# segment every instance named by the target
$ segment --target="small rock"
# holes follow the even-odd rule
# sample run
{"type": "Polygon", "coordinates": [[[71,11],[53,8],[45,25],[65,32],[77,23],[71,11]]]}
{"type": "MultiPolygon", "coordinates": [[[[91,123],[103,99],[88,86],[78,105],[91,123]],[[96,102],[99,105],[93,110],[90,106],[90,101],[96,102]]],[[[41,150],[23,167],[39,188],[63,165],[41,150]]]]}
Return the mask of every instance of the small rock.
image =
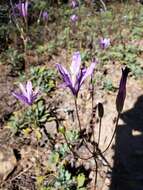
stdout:
{"type": "Polygon", "coordinates": [[[132,130],[132,135],[135,136],[142,136],[142,132],[137,130],[132,129],[134,130],[132,130]]]}
{"type": "Polygon", "coordinates": [[[110,186],[111,182],[112,181],[108,178],[105,179],[105,184],[108,186],[110,186]]]}
{"type": "Polygon", "coordinates": [[[17,161],[13,151],[10,147],[2,146],[0,146],[0,181],[6,180],[6,179],[11,172],[13,171],[17,164],[17,161]]]}
{"type": "Polygon", "coordinates": [[[47,122],[45,126],[47,133],[48,133],[52,136],[53,136],[57,133],[57,129],[56,122],[54,121],[50,121],[52,122],[47,122]]]}

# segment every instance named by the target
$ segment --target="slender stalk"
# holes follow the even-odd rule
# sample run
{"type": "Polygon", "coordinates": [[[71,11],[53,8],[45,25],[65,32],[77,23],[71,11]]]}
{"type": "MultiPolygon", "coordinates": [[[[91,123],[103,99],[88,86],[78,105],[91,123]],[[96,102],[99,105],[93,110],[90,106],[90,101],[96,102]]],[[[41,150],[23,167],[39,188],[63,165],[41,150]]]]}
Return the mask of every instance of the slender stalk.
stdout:
{"type": "Polygon", "coordinates": [[[117,130],[119,118],[120,118],[120,114],[119,112],[117,118],[114,131],[111,139],[108,145],[102,153],[105,153],[109,148],[112,143],[113,140],[117,130]]]}
{"type": "MultiPolygon", "coordinates": [[[[77,99],[75,96],[74,100],[76,111],[77,118],[78,122],[79,130],[80,128],[80,134],[82,131],[82,129],[79,115],[77,103],[77,99]]],[[[83,136],[83,141],[86,147],[91,154],[93,154],[93,153],[88,146],[85,139],[84,138],[83,136]]]]}
{"type": "Polygon", "coordinates": [[[99,123],[99,131],[98,136],[97,147],[99,147],[100,140],[101,134],[101,130],[102,122],[102,118],[100,118],[99,123]]]}
{"type": "MultiPolygon", "coordinates": [[[[27,40],[28,28],[28,23],[27,16],[23,18],[24,23],[23,21],[24,26],[23,27],[21,26],[20,25],[19,21],[18,21],[14,11],[14,6],[12,0],[10,0],[10,4],[12,9],[14,19],[13,20],[16,26],[16,27],[20,33],[20,35],[23,41],[24,48],[25,62],[25,68],[26,66],[25,71],[27,67],[28,58],[27,60],[27,44],[28,38],[27,40]],[[24,30],[25,28],[25,32],[24,30]]],[[[21,0],[20,0],[20,4],[21,2],[21,0]]],[[[28,0],[27,1],[28,3],[28,0]]]]}
{"type": "Polygon", "coordinates": [[[104,159],[104,161],[112,171],[112,168],[110,164],[104,156],[99,148],[97,146],[97,154],[96,152],[97,156],[100,156],[103,161],[104,159]]]}
{"type": "Polygon", "coordinates": [[[93,73],[91,77],[91,82],[92,86],[91,93],[92,105],[92,112],[93,114],[94,106],[94,91],[93,78],[93,73]]]}
{"type": "MultiPolygon", "coordinates": [[[[28,53],[27,44],[28,46],[28,20],[27,15],[25,18],[24,16],[25,28],[24,41],[23,39],[24,43],[24,47],[25,61],[25,71],[29,70],[28,69],[29,64],[27,55],[28,53]]],[[[28,0],[27,0],[27,4],[28,2],[28,0]]]]}
{"type": "Polygon", "coordinates": [[[21,34],[22,39],[23,41],[24,49],[24,53],[25,67],[25,71],[26,73],[28,69],[28,65],[27,52],[27,35],[25,39],[25,36],[21,34]]]}
{"type": "Polygon", "coordinates": [[[37,22],[38,25],[40,22],[43,10],[41,10],[38,17],[37,22]]]}
{"type": "Polygon", "coordinates": [[[92,84],[91,88],[92,87],[91,91],[91,95],[92,109],[92,115],[91,122],[91,126],[93,137],[94,145],[93,150],[94,148],[93,152],[95,153],[96,149],[95,137],[94,126],[94,120],[96,116],[95,117],[96,112],[95,114],[96,110],[94,107],[94,87],[93,80],[94,72],[91,77],[91,86],[92,84]]]}
{"type": "Polygon", "coordinates": [[[98,164],[96,158],[94,158],[96,167],[95,176],[94,186],[94,190],[96,190],[97,181],[98,173],[98,164]]]}
{"type": "Polygon", "coordinates": [[[79,125],[80,133],[82,131],[80,119],[79,115],[77,102],[77,98],[75,96],[74,101],[76,110],[76,114],[78,122],[78,127],[79,125]]]}
{"type": "MultiPolygon", "coordinates": [[[[92,127],[93,139],[95,143],[95,135],[93,125],[93,117],[95,117],[94,114],[94,87],[93,80],[93,76],[94,72],[91,77],[91,83],[92,85],[91,94],[92,108],[92,127]]],[[[94,149],[95,151],[95,146],[94,149]]]]}

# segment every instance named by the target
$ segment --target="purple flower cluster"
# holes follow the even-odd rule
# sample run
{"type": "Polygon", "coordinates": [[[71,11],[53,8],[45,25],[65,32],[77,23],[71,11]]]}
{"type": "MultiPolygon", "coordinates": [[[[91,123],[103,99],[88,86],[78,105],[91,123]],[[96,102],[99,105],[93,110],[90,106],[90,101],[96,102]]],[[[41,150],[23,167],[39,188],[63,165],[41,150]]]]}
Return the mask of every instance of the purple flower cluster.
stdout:
{"type": "Polygon", "coordinates": [[[92,75],[93,72],[96,64],[96,62],[94,62],[87,68],[83,67],[82,69],[81,66],[81,57],[79,52],[75,52],[73,55],[72,59],[72,63],[70,67],[70,72],[67,71],[62,65],[58,64],[57,63],[57,68],[61,75],[64,82],[64,86],[69,88],[71,91],[73,95],[77,97],[81,86],[87,77],[92,75]]]}
{"type": "Polygon", "coordinates": [[[79,4],[77,0],[72,0],[70,4],[70,6],[74,9],[79,6],[79,4]]]}
{"type": "Polygon", "coordinates": [[[49,15],[47,11],[43,11],[42,14],[42,20],[45,22],[47,22],[49,17],[49,15]]]}
{"type": "Polygon", "coordinates": [[[26,18],[28,15],[28,1],[24,1],[26,2],[21,3],[23,2],[19,2],[19,3],[15,5],[15,10],[17,10],[19,15],[20,16],[24,18],[26,18]]]}
{"type": "Polygon", "coordinates": [[[105,49],[109,47],[110,45],[110,39],[108,38],[101,38],[99,41],[99,45],[101,49],[105,49]]]}
{"type": "Polygon", "coordinates": [[[78,20],[78,16],[74,14],[72,15],[71,15],[70,19],[72,23],[76,23],[78,20]]]}
{"type": "Polygon", "coordinates": [[[31,81],[28,81],[26,85],[24,87],[24,85],[20,83],[19,86],[21,90],[21,93],[13,92],[12,91],[13,96],[14,96],[19,100],[28,105],[32,105],[33,103],[36,99],[38,94],[38,90],[37,88],[34,92],[32,89],[32,85],[31,81]]]}
{"type": "MultiPolygon", "coordinates": [[[[25,19],[28,15],[28,7],[29,3],[28,5],[28,0],[24,1],[26,2],[22,2],[20,1],[19,3],[15,4],[15,6],[13,8],[13,13],[15,16],[19,16],[24,18],[25,19]]],[[[40,19],[41,17],[43,21],[46,22],[48,21],[49,15],[47,11],[45,10],[43,11],[41,11],[40,14],[40,19]]]]}

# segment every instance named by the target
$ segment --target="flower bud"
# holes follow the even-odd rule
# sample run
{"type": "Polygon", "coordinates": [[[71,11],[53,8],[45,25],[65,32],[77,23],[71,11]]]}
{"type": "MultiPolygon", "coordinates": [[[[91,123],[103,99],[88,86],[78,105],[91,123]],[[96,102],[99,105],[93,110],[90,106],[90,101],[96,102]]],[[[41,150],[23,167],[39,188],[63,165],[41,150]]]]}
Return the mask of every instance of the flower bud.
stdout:
{"type": "Polygon", "coordinates": [[[128,74],[130,71],[131,70],[127,67],[124,68],[126,69],[122,69],[122,74],[120,82],[118,94],[116,100],[116,108],[119,114],[120,113],[121,113],[123,109],[124,103],[126,96],[126,85],[128,74]]]}
{"type": "Polygon", "coordinates": [[[102,103],[98,103],[98,115],[101,119],[102,118],[104,114],[104,110],[103,105],[102,103]]]}

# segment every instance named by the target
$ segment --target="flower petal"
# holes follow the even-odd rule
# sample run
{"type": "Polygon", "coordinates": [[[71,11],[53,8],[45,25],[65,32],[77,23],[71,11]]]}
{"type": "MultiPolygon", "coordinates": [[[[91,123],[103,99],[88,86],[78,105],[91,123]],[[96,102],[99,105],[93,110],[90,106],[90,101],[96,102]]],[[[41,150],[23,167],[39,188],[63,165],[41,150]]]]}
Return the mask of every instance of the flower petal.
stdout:
{"type": "Polygon", "coordinates": [[[27,98],[30,103],[31,101],[31,100],[33,93],[32,89],[32,85],[31,81],[28,81],[26,86],[27,94],[27,98]]]}
{"type": "Polygon", "coordinates": [[[61,75],[63,79],[63,80],[66,84],[68,86],[72,85],[70,75],[68,71],[61,65],[60,64],[56,64],[57,68],[61,75]]]}
{"type": "Polygon", "coordinates": [[[77,76],[80,71],[81,59],[80,53],[79,52],[75,52],[73,55],[72,59],[72,63],[70,67],[71,75],[71,79],[72,85],[73,87],[76,83],[76,80],[77,76]]]}
{"type": "Polygon", "coordinates": [[[21,83],[20,82],[19,86],[23,95],[26,97],[27,97],[27,92],[23,84],[21,83]]]}
{"type": "Polygon", "coordinates": [[[26,17],[27,16],[28,2],[26,1],[25,3],[21,3],[21,12],[23,17],[26,17]]]}
{"type": "Polygon", "coordinates": [[[72,63],[70,69],[72,75],[77,75],[79,73],[80,69],[81,61],[81,57],[79,52],[75,52],[73,55],[72,59],[72,63]]]}
{"type": "Polygon", "coordinates": [[[17,92],[12,92],[12,95],[18,99],[19,100],[26,104],[31,105],[28,101],[26,97],[24,95],[16,93],[17,92]]]}
{"type": "Polygon", "coordinates": [[[23,17],[25,17],[25,3],[21,3],[21,12],[23,17]]]}
{"type": "Polygon", "coordinates": [[[60,73],[62,77],[64,82],[64,86],[69,87],[73,94],[74,96],[75,94],[75,90],[73,85],[71,79],[69,72],[61,65],[60,64],[56,64],[57,67],[59,72],[60,72],[60,73]]]}
{"type": "Polygon", "coordinates": [[[27,16],[28,10],[28,1],[26,1],[25,4],[25,16],[27,16]]]}
{"type": "Polygon", "coordinates": [[[81,86],[85,79],[93,73],[95,66],[97,62],[95,62],[91,63],[91,65],[87,68],[86,72],[83,76],[81,80],[80,85],[81,86]]]}
{"type": "Polygon", "coordinates": [[[74,86],[75,92],[77,97],[78,94],[78,90],[79,91],[82,84],[81,81],[84,76],[86,72],[86,69],[84,68],[82,68],[80,72],[79,72],[77,76],[75,85],[74,86]]]}

